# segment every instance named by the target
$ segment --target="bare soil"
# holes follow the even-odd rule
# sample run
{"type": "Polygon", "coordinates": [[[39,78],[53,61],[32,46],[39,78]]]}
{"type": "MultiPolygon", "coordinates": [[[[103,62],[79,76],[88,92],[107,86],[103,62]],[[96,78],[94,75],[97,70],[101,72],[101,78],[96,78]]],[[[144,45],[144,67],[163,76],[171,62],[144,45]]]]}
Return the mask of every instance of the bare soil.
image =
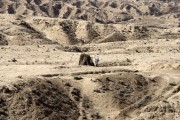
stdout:
{"type": "Polygon", "coordinates": [[[10,0],[0,1],[0,101],[0,120],[100,120],[180,120],[180,29],[179,0],[127,0],[123,1],[111,0],[80,0],[76,1],[72,0],[18,0],[14,1],[10,0]],[[94,59],[98,53],[100,59],[98,67],[88,65],[93,65],[94,59]],[[82,54],[88,54],[85,58],[81,59],[79,64],[79,59],[82,54]]]}

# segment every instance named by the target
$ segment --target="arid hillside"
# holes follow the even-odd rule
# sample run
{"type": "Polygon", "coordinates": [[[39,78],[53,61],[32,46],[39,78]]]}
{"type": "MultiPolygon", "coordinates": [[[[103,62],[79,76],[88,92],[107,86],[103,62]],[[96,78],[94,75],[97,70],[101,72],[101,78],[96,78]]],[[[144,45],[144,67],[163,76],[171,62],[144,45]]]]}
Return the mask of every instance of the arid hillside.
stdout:
{"type": "MultiPolygon", "coordinates": [[[[78,20],[82,20],[101,23],[116,23],[118,22],[131,20],[140,16],[160,16],[168,14],[172,14],[180,12],[180,5],[179,0],[49,0],[5,0],[0,2],[0,13],[4,13],[20,15],[31,16],[41,16],[54,18],[69,19],[78,20]]],[[[176,15],[179,16],[179,14],[176,15]]]]}
{"type": "Polygon", "coordinates": [[[180,120],[180,21],[180,0],[0,0],[0,120],[180,120]],[[97,66],[93,66],[96,60],[98,54],[99,62],[97,66]]]}
{"type": "Polygon", "coordinates": [[[162,39],[178,39],[180,36],[179,31],[180,33],[180,28],[179,26],[180,22],[178,18],[174,18],[156,17],[148,16],[150,17],[140,17],[140,20],[138,19],[131,21],[122,22],[118,24],[106,24],[92,23],[87,21],[62,19],[32,16],[27,18],[19,17],[21,16],[7,15],[5,14],[0,16],[0,23],[1,27],[0,30],[0,45],[37,45],[50,44],[73,45],[80,45],[92,43],[101,43],[121,41],[136,40],[162,39]]]}
{"type": "Polygon", "coordinates": [[[80,0],[76,1],[72,0],[7,0],[3,1],[0,1],[0,13],[3,13],[0,17],[0,22],[1,26],[0,30],[0,44],[4,45],[11,44],[21,45],[42,44],[69,44],[73,45],[78,44],[94,43],[98,43],[120,41],[132,40],[147,39],[164,39],[179,38],[179,30],[180,24],[179,20],[180,16],[180,2],[177,0],[120,0],[113,0],[115,1],[107,0],[80,0]]]}

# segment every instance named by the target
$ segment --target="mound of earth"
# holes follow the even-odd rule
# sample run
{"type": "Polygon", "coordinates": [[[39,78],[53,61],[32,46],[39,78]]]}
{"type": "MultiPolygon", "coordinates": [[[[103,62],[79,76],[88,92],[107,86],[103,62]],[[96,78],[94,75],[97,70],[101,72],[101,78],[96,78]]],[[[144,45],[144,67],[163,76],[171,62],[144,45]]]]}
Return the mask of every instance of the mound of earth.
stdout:
{"type": "Polygon", "coordinates": [[[101,78],[98,79],[99,83],[102,86],[99,88],[100,92],[102,92],[111,93],[113,97],[114,100],[111,100],[118,104],[119,109],[123,109],[132,105],[133,104],[137,103],[137,101],[142,100],[144,100],[144,103],[140,103],[136,105],[136,107],[140,107],[147,104],[147,103],[151,98],[152,97],[148,96],[148,85],[149,85],[148,81],[144,76],[136,74],[130,73],[121,73],[123,74],[115,75],[105,75],[101,78]]]}
{"type": "Polygon", "coordinates": [[[119,32],[115,32],[115,33],[110,34],[112,35],[105,36],[107,37],[103,39],[96,42],[101,43],[113,42],[122,41],[126,41],[127,39],[127,37],[123,35],[123,34],[119,32]]]}
{"type": "Polygon", "coordinates": [[[51,119],[55,120],[59,119],[66,120],[75,120],[79,117],[79,113],[78,108],[75,102],[70,98],[68,94],[64,89],[63,87],[58,86],[50,81],[40,80],[42,79],[30,79],[30,80],[18,82],[11,87],[3,86],[1,86],[0,93],[0,107],[1,105],[0,112],[0,118],[1,120],[5,120],[10,119],[8,120],[23,119],[25,120],[30,119],[28,120],[33,119],[31,120],[38,119],[43,120],[47,119],[51,119]]]}
{"type": "Polygon", "coordinates": [[[166,120],[167,119],[173,118],[173,120],[177,120],[180,117],[178,113],[179,113],[178,109],[179,105],[178,103],[179,93],[178,95],[179,90],[179,86],[175,83],[172,81],[170,82],[160,77],[149,78],[140,74],[128,73],[119,73],[121,74],[105,75],[102,76],[92,81],[99,85],[98,86],[94,91],[97,94],[93,94],[95,98],[92,99],[93,102],[98,102],[100,103],[94,105],[97,105],[97,108],[101,108],[99,112],[100,112],[102,116],[105,116],[110,119],[134,120],[144,119],[160,119],[162,118],[166,120]],[[117,117],[108,116],[110,111],[117,117]],[[163,95],[160,101],[159,97],[161,95],[163,95]],[[118,111],[117,113],[115,112],[118,111]]]}

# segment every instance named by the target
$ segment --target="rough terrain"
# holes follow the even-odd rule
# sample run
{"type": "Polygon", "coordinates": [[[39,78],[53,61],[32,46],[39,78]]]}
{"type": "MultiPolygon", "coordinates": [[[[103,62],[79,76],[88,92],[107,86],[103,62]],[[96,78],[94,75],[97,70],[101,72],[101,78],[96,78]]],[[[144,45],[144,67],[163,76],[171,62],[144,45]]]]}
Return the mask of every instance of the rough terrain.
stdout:
{"type": "Polygon", "coordinates": [[[80,0],[76,1],[70,0],[8,0],[4,1],[0,1],[0,97],[0,120],[99,120],[180,120],[180,28],[180,4],[178,0],[138,0],[140,1],[132,0],[98,0],[90,1],[80,0]],[[98,67],[78,65],[85,61],[78,61],[82,53],[89,54],[93,59],[99,53],[100,61],[98,67]]]}

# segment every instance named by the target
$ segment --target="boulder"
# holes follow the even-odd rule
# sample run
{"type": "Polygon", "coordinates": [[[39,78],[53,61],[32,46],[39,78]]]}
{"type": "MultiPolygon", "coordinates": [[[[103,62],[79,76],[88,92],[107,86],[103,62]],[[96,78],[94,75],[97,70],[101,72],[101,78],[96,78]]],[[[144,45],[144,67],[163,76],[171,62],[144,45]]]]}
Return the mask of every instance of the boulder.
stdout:
{"type": "Polygon", "coordinates": [[[86,54],[81,54],[80,57],[79,61],[79,65],[85,65],[94,66],[94,64],[92,58],[91,59],[90,55],[86,54]]]}

